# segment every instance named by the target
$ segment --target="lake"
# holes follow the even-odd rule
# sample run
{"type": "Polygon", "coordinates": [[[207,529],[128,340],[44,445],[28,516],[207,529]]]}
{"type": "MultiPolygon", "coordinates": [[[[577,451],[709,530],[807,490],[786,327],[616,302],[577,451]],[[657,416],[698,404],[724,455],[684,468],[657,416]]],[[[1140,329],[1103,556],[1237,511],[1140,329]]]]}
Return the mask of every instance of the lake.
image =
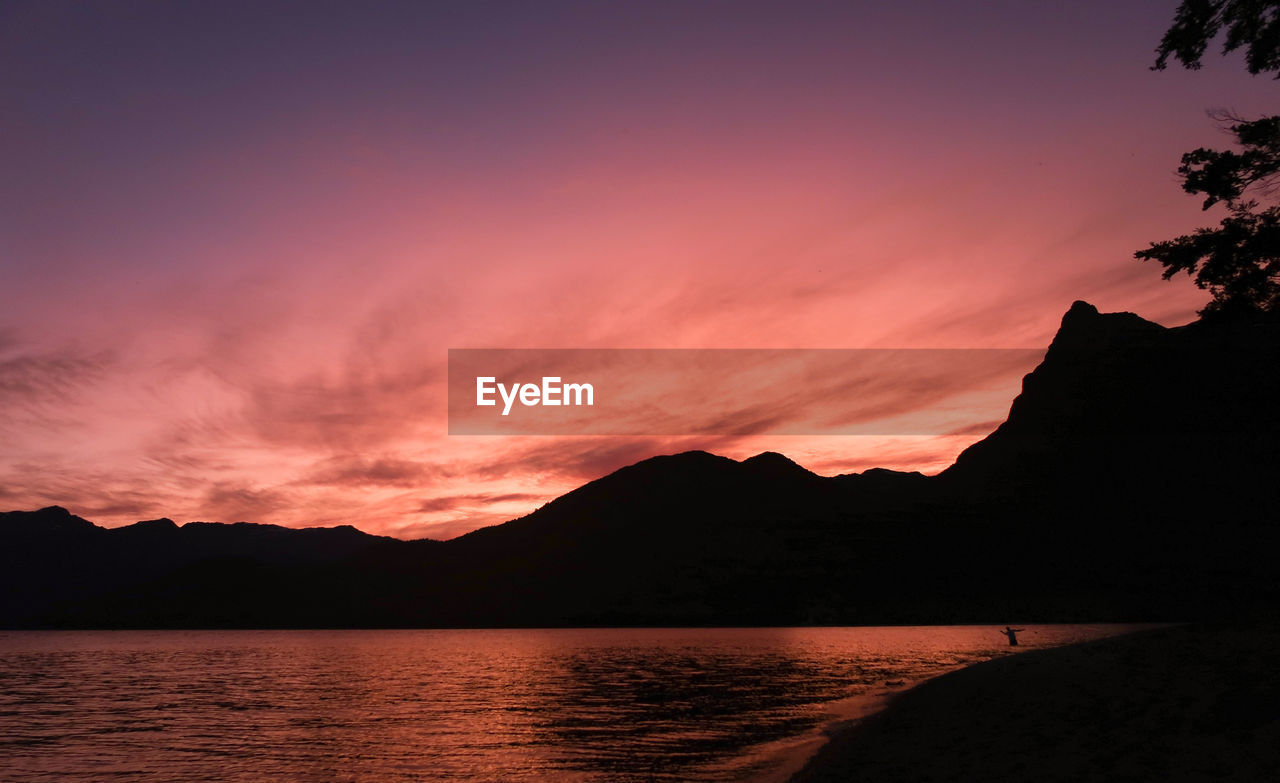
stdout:
{"type": "Polygon", "coordinates": [[[780,779],[818,745],[822,728],[915,681],[991,657],[1119,634],[1137,625],[1026,626],[1016,649],[992,626],[852,628],[259,631],[106,631],[0,632],[0,762],[7,780],[360,781],[732,781],[780,779]]]}

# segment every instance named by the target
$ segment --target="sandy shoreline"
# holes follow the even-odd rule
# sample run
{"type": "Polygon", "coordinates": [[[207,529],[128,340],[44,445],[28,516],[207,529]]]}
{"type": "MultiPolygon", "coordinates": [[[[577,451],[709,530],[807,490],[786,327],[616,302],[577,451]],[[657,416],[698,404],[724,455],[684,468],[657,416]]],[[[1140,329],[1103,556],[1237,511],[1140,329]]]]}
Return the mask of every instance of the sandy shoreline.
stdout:
{"type": "Polygon", "coordinates": [[[825,709],[834,714],[833,718],[818,730],[799,738],[785,741],[777,751],[765,754],[781,760],[772,765],[768,771],[751,779],[753,783],[786,783],[804,768],[831,742],[832,738],[852,728],[862,721],[886,709],[893,699],[915,685],[929,679],[921,679],[899,687],[884,687],[824,705],[825,709]]]}
{"type": "Polygon", "coordinates": [[[831,781],[1115,781],[1280,780],[1280,675],[1275,668],[1280,632],[1275,626],[1163,628],[1066,647],[1028,652],[984,662],[931,679],[894,698],[884,710],[835,728],[829,741],[790,779],[796,783],[831,781]]]}

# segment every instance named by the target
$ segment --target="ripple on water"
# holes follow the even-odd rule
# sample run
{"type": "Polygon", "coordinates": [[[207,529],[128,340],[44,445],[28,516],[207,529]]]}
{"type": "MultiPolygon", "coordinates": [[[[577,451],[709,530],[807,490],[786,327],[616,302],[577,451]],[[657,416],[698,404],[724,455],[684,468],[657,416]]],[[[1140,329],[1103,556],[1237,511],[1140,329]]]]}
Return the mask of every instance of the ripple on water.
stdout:
{"type": "MultiPolygon", "coordinates": [[[[195,781],[331,780],[392,782],[430,780],[724,781],[752,779],[778,766],[785,750],[829,721],[850,698],[1010,652],[998,630],[985,627],[906,627],[898,628],[504,630],[462,631],[0,632],[0,752],[13,779],[70,781],[179,779],[195,781]]],[[[1059,645],[1122,632],[1126,626],[1030,626],[1022,649],[1059,645]]]]}

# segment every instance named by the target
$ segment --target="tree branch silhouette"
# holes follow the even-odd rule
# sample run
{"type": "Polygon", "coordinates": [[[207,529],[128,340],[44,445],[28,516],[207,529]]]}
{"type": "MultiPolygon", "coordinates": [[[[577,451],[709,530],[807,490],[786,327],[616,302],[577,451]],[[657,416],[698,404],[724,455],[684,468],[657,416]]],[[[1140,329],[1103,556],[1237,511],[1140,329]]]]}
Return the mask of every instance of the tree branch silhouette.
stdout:
{"type": "MultiPolygon", "coordinates": [[[[1186,193],[1203,196],[1204,211],[1222,202],[1228,213],[1216,228],[1200,228],[1192,233],[1156,243],[1134,254],[1140,260],[1157,260],[1165,267],[1163,276],[1166,280],[1181,272],[1194,276],[1196,285],[1211,292],[1213,300],[1201,311],[1202,315],[1280,313],[1280,204],[1273,203],[1280,186],[1280,116],[1272,115],[1250,120],[1226,109],[1209,113],[1233,138],[1235,149],[1219,150],[1202,147],[1184,154],[1177,172],[1186,193]]],[[[1189,69],[1198,69],[1209,44],[1225,30],[1224,54],[1244,48],[1247,69],[1251,74],[1270,73],[1280,79],[1280,0],[1183,0],[1159,46],[1153,70],[1163,70],[1171,57],[1189,69]]]]}

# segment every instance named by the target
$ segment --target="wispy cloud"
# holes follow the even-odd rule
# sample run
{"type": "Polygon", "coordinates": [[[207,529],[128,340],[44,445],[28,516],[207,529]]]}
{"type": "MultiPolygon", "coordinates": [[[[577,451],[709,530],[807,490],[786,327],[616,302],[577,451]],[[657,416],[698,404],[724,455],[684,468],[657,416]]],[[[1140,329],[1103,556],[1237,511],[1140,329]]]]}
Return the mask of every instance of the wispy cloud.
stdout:
{"type": "Polygon", "coordinates": [[[273,512],[296,505],[297,498],[287,491],[277,488],[263,488],[232,482],[219,481],[207,489],[201,505],[216,521],[256,521],[273,512]]]}
{"type": "MultiPolygon", "coordinates": [[[[1044,348],[1074,298],[1168,322],[1186,322],[1205,297],[1183,278],[1167,283],[1131,252],[1205,222],[1169,175],[1178,153],[1215,132],[1191,106],[1210,99],[1260,111],[1274,101],[1270,86],[1227,73],[1157,81],[1130,57],[1167,18],[1159,8],[1109,28],[1094,69],[1062,69],[1062,61],[1099,42],[1096,12],[1070,4],[1007,4],[996,26],[967,11],[946,17],[946,36],[921,35],[920,19],[895,4],[817,4],[806,14],[744,16],[722,30],[698,4],[682,4],[694,24],[600,28],[595,11],[506,36],[516,17],[435,14],[428,4],[403,4],[370,34],[375,58],[351,49],[345,17],[323,18],[283,42],[248,35],[192,64],[183,14],[102,10],[88,26],[43,3],[19,14],[41,31],[0,46],[15,123],[0,150],[4,260],[0,265],[0,498],[8,506],[62,504],[113,525],[148,517],[307,524],[349,522],[377,532],[444,537],[498,521],[617,468],[654,455],[698,448],[738,457],[776,449],[823,475],[878,466],[936,471],[1004,414],[1014,392],[933,427],[942,437],[773,436],[806,409],[820,426],[855,424],[872,415],[908,420],[951,394],[945,383],[893,384],[842,374],[769,398],[710,397],[702,433],[683,437],[449,437],[445,413],[448,348],[1044,348]],[[147,100],[104,112],[93,102],[139,77],[111,48],[136,38],[154,60],[147,100]],[[482,44],[498,33],[528,70],[493,69],[482,44]],[[424,52],[455,80],[423,80],[411,59],[424,52]],[[884,68],[889,48],[920,68],[884,68]],[[1015,28],[1036,46],[1004,47],[1015,28]],[[264,76],[246,102],[245,74],[264,76]],[[422,46],[433,35],[457,45],[422,46]]],[[[662,406],[630,414],[657,422],[662,406]]]]}
{"type": "Polygon", "coordinates": [[[15,353],[16,340],[6,346],[0,338],[0,409],[15,406],[30,408],[64,403],[74,396],[83,392],[102,376],[112,362],[111,352],[103,351],[87,353],[68,349],[59,351],[15,353]]]}
{"type": "Polygon", "coordinates": [[[425,500],[417,507],[419,512],[432,512],[453,511],[461,508],[468,509],[483,509],[494,505],[516,503],[526,503],[543,500],[542,496],[528,493],[504,493],[500,494],[475,494],[438,497],[425,500]]]}
{"type": "Polygon", "coordinates": [[[440,466],[388,456],[371,459],[357,455],[342,455],[328,458],[317,463],[312,470],[297,483],[345,487],[382,486],[397,487],[420,487],[436,479],[446,476],[448,472],[440,466]]]}

